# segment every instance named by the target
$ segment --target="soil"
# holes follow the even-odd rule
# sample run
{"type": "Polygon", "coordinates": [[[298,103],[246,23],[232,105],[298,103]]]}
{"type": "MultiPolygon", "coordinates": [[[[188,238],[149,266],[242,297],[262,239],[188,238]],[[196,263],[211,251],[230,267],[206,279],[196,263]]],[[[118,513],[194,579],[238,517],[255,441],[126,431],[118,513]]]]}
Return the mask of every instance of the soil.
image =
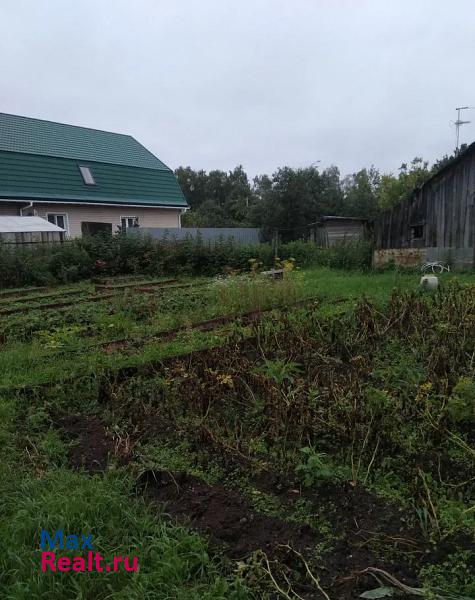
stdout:
{"type": "Polygon", "coordinates": [[[188,474],[159,471],[147,471],[141,478],[139,484],[144,487],[145,493],[152,501],[167,503],[167,512],[196,529],[209,533],[212,542],[226,545],[226,555],[236,559],[246,558],[256,549],[265,550],[269,557],[274,556],[280,545],[290,544],[299,551],[309,551],[314,544],[314,533],[309,526],[289,522],[257,513],[238,492],[218,486],[211,486],[188,474]]]}
{"type": "Polygon", "coordinates": [[[131,343],[127,340],[120,340],[116,341],[108,342],[102,345],[102,349],[106,354],[110,354],[116,352],[121,351],[127,348],[130,344],[131,343]]]}
{"type": "Polygon", "coordinates": [[[332,575],[331,590],[337,593],[338,598],[356,598],[361,591],[371,588],[367,585],[374,582],[367,578],[362,578],[357,574],[369,566],[382,568],[407,585],[418,587],[416,575],[423,565],[443,562],[447,556],[460,550],[474,551],[474,540],[468,535],[452,536],[436,544],[429,543],[419,528],[415,527],[412,513],[378,497],[359,485],[354,486],[348,481],[323,485],[315,489],[301,489],[297,480],[271,471],[264,471],[252,478],[252,483],[259,490],[278,497],[283,506],[290,506],[299,498],[310,501],[315,511],[323,511],[326,517],[330,520],[336,541],[331,552],[324,559],[324,568],[332,575]]]}
{"type": "MultiPolygon", "coordinates": [[[[288,568],[291,563],[295,571],[290,577],[295,589],[305,598],[319,598],[302,585],[303,563],[295,564],[295,553],[290,563],[288,545],[299,552],[310,562],[314,559],[314,550],[324,536],[309,526],[258,513],[239,492],[219,486],[211,486],[190,475],[160,471],[148,471],[141,477],[139,484],[148,498],[153,502],[165,503],[167,512],[182,523],[209,535],[211,545],[218,545],[229,558],[243,560],[257,550],[263,550],[270,560],[278,560],[288,568]]],[[[360,487],[353,487],[346,482],[332,485],[324,489],[307,493],[315,503],[315,508],[322,508],[333,526],[332,548],[319,559],[316,568],[324,588],[332,598],[343,600],[355,598],[362,592],[376,586],[368,575],[362,576],[358,573],[371,565],[383,568],[407,585],[416,585],[414,569],[410,565],[409,557],[420,557],[426,549],[420,536],[408,530],[403,513],[384,503],[360,487]],[[392,551],[399,556],[396,560],[387,560],[392,551]],[[408,556],[408,561],[399,559],[405,551],[408,556]]],[[[305,495],[293,485],[289,488],[280,482],[278,492],[284,498],[295,499],[305,495]]]]}
{"type": "Polygon", "coordinates": [[[69,454],[69,460],[71,467],[79,469],[84,469],[90,473],[101,472],[107,467],[109,456],[114,453],[114,443],[111,437],[107,433],[106,429],[102,421],[95,417],[76,415],[63,417],[58,421],[67,438],[76,442],[70,447],[69,454]]]}

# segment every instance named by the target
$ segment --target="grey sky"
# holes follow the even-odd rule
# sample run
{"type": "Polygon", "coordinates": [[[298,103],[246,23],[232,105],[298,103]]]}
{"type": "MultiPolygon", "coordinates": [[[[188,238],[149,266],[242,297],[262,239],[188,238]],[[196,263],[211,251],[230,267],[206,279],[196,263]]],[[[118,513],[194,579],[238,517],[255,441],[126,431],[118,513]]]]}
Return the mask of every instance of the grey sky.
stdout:
{"type": "MultiPolygon", "coordinates": [[[[183,165],[207,169],[229,169],[240,163],[251,174],[272,172],[280,165],[305,166],[319,159],[323,167],[336,163],[344,174],[372,164],[386,171],[396,171],[401,162],[419,155],[431,160],[453,151],[455,134],[448,121],[455,119],[455,106],[475,104],[475,2],[471,0],[311,0],[59,0],[0,0],[0,111],[132,134],[172,168],[183,165]]],[[[461,130],[461,141],[475,141],[475,110],[463,116],[474,121],[461,130]]]]}

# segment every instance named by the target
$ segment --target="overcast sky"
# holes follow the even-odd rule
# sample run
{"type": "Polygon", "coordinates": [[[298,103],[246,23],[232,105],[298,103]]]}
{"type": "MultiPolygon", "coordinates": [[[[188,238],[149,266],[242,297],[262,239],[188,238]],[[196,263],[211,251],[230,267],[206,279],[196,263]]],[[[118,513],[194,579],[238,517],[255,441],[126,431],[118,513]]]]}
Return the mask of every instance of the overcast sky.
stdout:
{"type": "MultiPolygon", "coordinates": [[[[387,172],[419,154],[431,161],[454,149],[455,132],[449,121],[456,119],[455,106],[475,105],[475,1],[465,0],[165,0],[0,0],[0,111],[132,134],[172,168],[185,164],[197,169],[230,169],[241,163],[250,175],[273,172],[278,166],[304,167],[320,159],[323,168],[335,163],[344,175],[372,164],[387,172]]],[[[461,128],[461,142],[475,141],[475,110],[466,112],[463,117],[474,122],[461,128]]]]}

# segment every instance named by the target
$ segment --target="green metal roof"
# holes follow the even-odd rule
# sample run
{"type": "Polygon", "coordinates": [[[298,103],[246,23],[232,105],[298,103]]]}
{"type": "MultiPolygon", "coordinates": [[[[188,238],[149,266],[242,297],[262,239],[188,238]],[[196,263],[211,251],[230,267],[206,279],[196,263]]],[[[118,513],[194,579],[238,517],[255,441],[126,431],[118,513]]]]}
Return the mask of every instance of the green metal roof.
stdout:
{"type": "Polygon", "coordinates": [[[0,150],[15,152],[93,161],[156,169],[168,169],[168,167],[132,137],[126,135],[20,116],[0,113],[0,150]]]}
{"type": "Polygon", "coordinates": [[[174,174],[168,167],[130,136],[0,113],[0,199],[12,199],[117,204],[137,204],[155,206],[168,206],[187,207],[187,203],[174,174]],[[92,172],[96,185],[87,185],[80,174],[79,166],[88,166],[92,172]]]}
{"type": "Polygon", "coordinates": [[[138,204],[154,206],[166,206],[187,207],[186,201],[173,172],[168,169],[148,169],[119,165],[10,152],[0,151],[0,198],[9,199],[68,201],[89,203],[138,204]],[[97,185],[85,185],[78,166],[89,166],[97,185]]]}

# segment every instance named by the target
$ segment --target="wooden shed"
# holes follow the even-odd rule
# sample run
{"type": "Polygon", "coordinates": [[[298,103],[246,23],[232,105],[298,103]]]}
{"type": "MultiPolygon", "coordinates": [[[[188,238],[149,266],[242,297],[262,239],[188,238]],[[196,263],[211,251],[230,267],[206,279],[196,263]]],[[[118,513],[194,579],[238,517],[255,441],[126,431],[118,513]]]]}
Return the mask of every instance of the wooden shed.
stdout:
{"type": "Polygon", "coordinates": [[[459,267],[475,267],[474,243],[475,231],[474,201],[475,197],[475,142],[443,167],[414,192],[410,198],[384,213],[375,225],[375,251],[374,260],[375,266],[381,266],[390,261],[403,265],[412,266],[425,261],[441,260],[459,267]]]}
{"type": "Polygon", "coordinates": [[[317,227],[317,237],[316,242],[324,246],[330,246],[335,244],[358,240],[365,237],[368,227],[368,223],[366,219],[354,217],[336,216],[322,216],[317,227]]]}

